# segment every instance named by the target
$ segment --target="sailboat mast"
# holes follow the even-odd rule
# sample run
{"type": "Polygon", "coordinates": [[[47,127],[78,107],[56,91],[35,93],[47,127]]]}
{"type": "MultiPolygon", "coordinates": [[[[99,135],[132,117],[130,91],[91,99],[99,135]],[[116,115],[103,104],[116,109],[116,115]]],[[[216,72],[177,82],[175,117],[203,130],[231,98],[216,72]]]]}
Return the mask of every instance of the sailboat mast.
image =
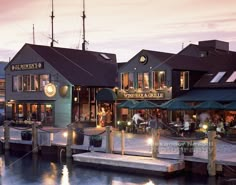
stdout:
{"type": "Polygon", "coordinates": [[[55,46],[54,45],[54,24],[53,20],[55,16],[54,15],[54,9],[53,0],[52,1],[52,10],[50,18],[51,16],[51,32],[52,30],[51,35],[51,47],[55,46]]]}
{"type": "Polygon", "coordinates": [[[83,12],[82,16],[83,24],[83,37],[82,50],[86,51],[85,50],[86,41],[85,34],[85,17],[86,19],[85,11],[85,0],[83,0],[83,12]]]}

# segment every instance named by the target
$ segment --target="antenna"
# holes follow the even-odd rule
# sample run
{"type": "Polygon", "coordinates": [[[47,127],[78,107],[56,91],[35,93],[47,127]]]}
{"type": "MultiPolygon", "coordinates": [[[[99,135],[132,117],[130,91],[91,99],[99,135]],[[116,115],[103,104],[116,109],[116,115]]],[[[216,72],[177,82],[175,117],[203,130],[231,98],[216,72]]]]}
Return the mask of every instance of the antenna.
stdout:
{"type": "Polygon", "coordinates": [[[34,23],[33,26],[33,43],[35,46],[35,34],[34,23]]]}
{"type": "Polygon", "coordinates": [[[86,51],[85,50],[86,41],[85,36],[85,17],[86,19],[85,10],[85,0],[83,0],[83,12],[82,16],[83,24],[83,38],[82,36],[83,41],[82,46],[82,50],[86,51]]]}
{"type": "Polygon", "coordinates": [[[53,0],[52,1],[52,10],[50,18],[51,16],[51,32],[52,30],[51,37],[51,47],[53,47],[55,41],[54,38],[54,29],[53,20],[55,16],[54,15],[54,11],[53,0]]]}

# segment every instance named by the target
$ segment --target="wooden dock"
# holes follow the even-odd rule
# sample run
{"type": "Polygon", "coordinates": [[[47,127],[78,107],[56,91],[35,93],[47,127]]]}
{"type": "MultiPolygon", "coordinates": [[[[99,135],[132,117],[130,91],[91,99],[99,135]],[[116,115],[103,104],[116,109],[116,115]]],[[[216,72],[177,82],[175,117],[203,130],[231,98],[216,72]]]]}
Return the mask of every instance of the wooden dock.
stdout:
{"type": "Polygon", "coordinates": [[[120,169],[124,172],[130,172],[146,174],[146,173],[156,175],[168,175],[184,170],[185,166],[185,164],[183,160],[176,160],[158,159],[147,157],[136,156],[126,155],[112,154],[96,152],[86,152],[88,153],[74,154],[73,157],[74,161],[78,162],[82,164],[97,166],[116,170],[120,170],[120,169]]]}

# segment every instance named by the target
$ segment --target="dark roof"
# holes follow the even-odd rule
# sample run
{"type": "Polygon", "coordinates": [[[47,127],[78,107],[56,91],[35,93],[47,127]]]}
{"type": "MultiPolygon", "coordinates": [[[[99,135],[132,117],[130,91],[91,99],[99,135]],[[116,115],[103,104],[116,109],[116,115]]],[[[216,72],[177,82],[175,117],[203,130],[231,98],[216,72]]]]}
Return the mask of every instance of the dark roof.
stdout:
{"type": "Polygon", "coordinates": [[[189,91],[185,94],[175,99],[185,101],[221,101],[225,102],[227,101],[231,102],[232,101],[236,101],[236,89],[196,89],[189,91]]]}
{"type": "Polygon", "coordinates": [[[215,56],[227,55],[232,53],[236,53],[233,51],[229,51],[213,48],[215,47],[205,46],[198,45],[192,44],[190,44],[182,50],[177,54],[182,55],[197,57],[200,57],[215,56]]]}
{"type": "Polygon", "coordinates": [[[101,53],[103,52],[85,51],[72,49],[53,47],[25,44],[30,47],[43,58],[71,83],[74,85],[89,86],[112,87],[117,85],[116,78],[117,80],[117,71],[116,54],[101,53]]]}
{"type": "Polygon", "coordinates": [[[179,55],[177,54],[170,57],[163,61],[162,62],[162,63],[157,66],[156,66],[151,70],[154,70],[159,67],[159,66],[163,64],[168,65],[174,70],[185,70],[202,71],[207,71],[205,63],[203,62],[201,58],[198,58],[189,56],[179,55]]]}
{"type": "Polygon", "coordinates": [[[235,82],[231,83],[227,82],[226,81],[236,69],[236,53],[234,53],[232,52],[227,55],[215,56],[207,57],[203,59],[205,64],[208,70],[208,73],[202,76],[202,77],[195,85],[195,87],[203,87],[214,88],[219,87],[217,88],[230,87],[236,87],[236,83],[235,82]],[[226,72],[226,74],[221,78],[219,82],[215,83],[211,83],[211,80],[215,77],[218,72],[226,72]]]}
{"type": "Polygon", "coordinates": [[[134,67],[136,72],[139,72],[139,70],[144,71],[149,71],[151,66],[152,68],[154,67],[161,62],[174,55],[175,54],[170,53],[155,51],[147,50],[143,49],[133,57],[124,65],[123,65],[119,68],[119,72],[123,72],[123,71],[127,72],[134,71],[134,67]],[[139,62],[140,61],[135,59],[143,55],[152,56],[156,59],[152,60],[148,60],[147,64],[144,65],[139,62]]]}

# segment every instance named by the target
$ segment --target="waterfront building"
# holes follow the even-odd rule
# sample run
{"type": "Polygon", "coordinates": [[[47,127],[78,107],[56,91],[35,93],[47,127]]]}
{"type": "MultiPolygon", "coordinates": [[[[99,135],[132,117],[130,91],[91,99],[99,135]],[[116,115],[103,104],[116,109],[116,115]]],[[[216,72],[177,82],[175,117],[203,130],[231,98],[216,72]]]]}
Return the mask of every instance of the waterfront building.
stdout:
{"type": "MultiPolygon", "coordinates": [[[[25,44],[5,68],[6,78],[6,119],[14,120],[18,123],[27,123],[31,120],[41,121],[44,126],[64,127],[71,122],[79,122],[88,126],[95,126],[98,112],[97,107],[98,103],[106,103],[106,99],[96,102],[96,96],[101,89],[117,87],[117,68],[116,55],[107,53],[90,51],[84,51],[72,49],[25,44]]],[[[107,106],[111,106],[109,101],[107,106]]]]}
{"type": "Polygon", "coordinates": [[[0,62],[0,125],[4,123],[3,122],[5,115],[5,73],[4,69],[7,64],[7,62],[0,62]]]}
{"type": "MultiPolygon", "coordinates": [[[[219,101],[223,103],[228,103],[236,100],[236,86],[235,82],[236,76],[236,68],[235,61],[236,53],[233,51],[229,51],[229,43],[223,41],[213,40],[208,41],[200,41],[198,45],[192,44],[189,45],[177,54],[173,54],[155,51],[143,50],[137,54],[124,65],[119,68],[119,79],[118,102],[121,102],[128,99],[141,100],[149,100],[159,104],[172,99],[177,99],[182,100],[194,105],[200,102],[210,100],[219,101]]],[[[127,114],[127,111],[121,109],[120,116],[123,114],[127,114]]],[[[172,120],[172,115],[168,117],[172,120]]]]}

